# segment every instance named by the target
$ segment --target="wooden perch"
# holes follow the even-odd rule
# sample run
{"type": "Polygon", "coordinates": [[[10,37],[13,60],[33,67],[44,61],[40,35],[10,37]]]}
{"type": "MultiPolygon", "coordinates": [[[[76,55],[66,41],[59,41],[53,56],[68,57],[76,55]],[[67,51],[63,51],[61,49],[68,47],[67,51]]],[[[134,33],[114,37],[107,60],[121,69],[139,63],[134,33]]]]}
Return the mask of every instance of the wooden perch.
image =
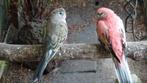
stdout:
{"type": "MultiPolygon", "coordinates": [[[[55,59],[76,59],[74,58],[83,59],[93,59],[102,58],[106,58],[110,57],[109,53],[104,50],[99,44],[85,44],[81,43],[83,44],[64,44],[61,48],[57,54],[58,56],[55,57],[55,59]]],[[[34,61],[38,61],[40,57],[42,54],[43,46],[39,45],[16,45],[0,43],[0,58],[1,58],[16,62],[29,61],[27,62],[34,61]]],[[[144,41],[140,42],[128,42],[128,46],[126,51],[126,55],[132,58],[145,58],[145,56],[147,53],[147,41],[144,41]]]]}

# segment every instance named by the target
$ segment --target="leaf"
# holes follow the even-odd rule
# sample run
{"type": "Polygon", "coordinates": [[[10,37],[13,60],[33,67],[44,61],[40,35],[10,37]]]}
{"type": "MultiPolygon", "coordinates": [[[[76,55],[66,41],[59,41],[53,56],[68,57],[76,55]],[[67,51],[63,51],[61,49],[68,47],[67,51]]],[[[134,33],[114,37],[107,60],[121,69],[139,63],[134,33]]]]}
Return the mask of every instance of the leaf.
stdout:
{"type": "Polygon", "coordinates": [[[3,60],[0,60],[0,79],[1,79],[3,74],[6,70],[8,66],[7,61],[3,60]]]}

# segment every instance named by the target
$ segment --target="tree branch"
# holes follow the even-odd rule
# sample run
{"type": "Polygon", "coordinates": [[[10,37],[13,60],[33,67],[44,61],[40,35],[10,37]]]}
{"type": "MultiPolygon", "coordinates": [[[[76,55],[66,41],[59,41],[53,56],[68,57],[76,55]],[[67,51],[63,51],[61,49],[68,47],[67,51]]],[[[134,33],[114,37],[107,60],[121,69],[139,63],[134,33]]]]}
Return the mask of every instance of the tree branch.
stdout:
{"type": "MultiPolygon", "coordinates": [[[[104,58],[108,58],[110,57],[109,53],[102,48],[99,44],[85,44],[81,43],[83,44],[64,44],[61,48],[57,54],[58,56],[55,57],[55,59],[76,59],[74,58],[83,59],[91,59],[104,58]]],[[[16,45],[0,43],[0,58],[6,59],[11,61],[18,62],[29,61],[27,62],[34,61],[38,61],[40,57],[42,54],[43,50],[43,46],[41,45],[16,45]]],[[[128,42],[128,46],[126,52],[125,52],[127,56],[131,58],[135,58],[139,59],[146,58],[147,52],[147,41],[144,41],[140,42],[128,42]]]]}

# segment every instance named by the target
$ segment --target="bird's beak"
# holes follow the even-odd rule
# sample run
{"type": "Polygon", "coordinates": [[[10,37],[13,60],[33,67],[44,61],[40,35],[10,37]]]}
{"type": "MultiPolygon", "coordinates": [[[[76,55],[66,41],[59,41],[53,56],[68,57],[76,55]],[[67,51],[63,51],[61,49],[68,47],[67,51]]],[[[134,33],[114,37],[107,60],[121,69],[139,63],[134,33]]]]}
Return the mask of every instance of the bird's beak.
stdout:
{"type": "Polygon", "coordinates": [[[97,19],[101,19],[102,18],[104,14],[102,13],[97,13],[97,19]]]}

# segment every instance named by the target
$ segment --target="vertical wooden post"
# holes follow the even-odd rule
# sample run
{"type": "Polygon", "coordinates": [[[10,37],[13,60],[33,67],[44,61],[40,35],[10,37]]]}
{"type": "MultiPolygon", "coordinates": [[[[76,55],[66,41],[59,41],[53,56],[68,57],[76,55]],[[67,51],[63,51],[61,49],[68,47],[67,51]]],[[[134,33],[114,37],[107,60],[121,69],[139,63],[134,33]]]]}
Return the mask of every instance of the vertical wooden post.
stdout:
{"type": "Polygon", "coordinates": [[[142,2],[143,6],[144,17],[146,17],[144,19],[146,27],[147,25],[147,0],[143,0],[142,2]]]}
{"type": "Polygon", "coordinates": [[[1,43],[4,39],[4,36],[6,32],[8,27],[8,23],[7,18],[8,20],[7,11],[8,13],[9,1],[11,0],[0,0],[0,41],[1,43]]]}

